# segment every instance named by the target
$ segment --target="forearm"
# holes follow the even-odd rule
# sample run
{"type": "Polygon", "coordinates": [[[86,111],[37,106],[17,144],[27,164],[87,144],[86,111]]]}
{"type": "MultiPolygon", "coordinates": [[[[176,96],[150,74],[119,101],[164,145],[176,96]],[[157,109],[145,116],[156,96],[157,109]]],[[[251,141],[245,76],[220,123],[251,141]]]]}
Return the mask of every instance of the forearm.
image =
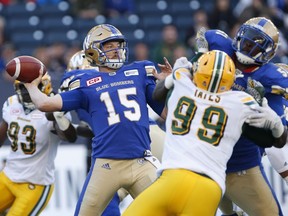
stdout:
{"type": "Polygon", "coordinates": [[[37,86],[29,83],[26,83],[25,86],[27,89],[31,98],[32,102],[35,104],[36,108],[43,112],[60,111],[62,107],[62,100],[61,96],[57,94],[58,95],[52,96],[50,97],[40,91],[37,86]]]}
{"type": "Polygon", "coordinates": [[[64,130],[60,129],[59,126],[55,120],[54,125],[55,129],[58,136],[63,140],[70,142],[75,142],[77,139],[77,133],[75,127],[74,128],[73,124],[69,124],[68,127],[64,130]]]}
{"type": "Polygon", "coordinates": [[[275,137],[273,145],[274,146],[277,148],[281,148],[286,144],[287,138],[287,129],[288,128],[284,127],[284,130],[281,136],[279,137],[277,137],[273,136],[275,137]]]}
{"type": "Polygon", "coordinates": [[[7,138],[7,134],[8,124],[3,120],[0,124],[0,147],[1,147],[7,138]]]}
{"type": "Polygon", "coordinates": [[[170,75],[164,80],[162,80],[158,82],[153,92],[153,100],[161,102],[165,101],[168,93],[170,89],[173,85],[173,80],[172,75],[170,75]]]}

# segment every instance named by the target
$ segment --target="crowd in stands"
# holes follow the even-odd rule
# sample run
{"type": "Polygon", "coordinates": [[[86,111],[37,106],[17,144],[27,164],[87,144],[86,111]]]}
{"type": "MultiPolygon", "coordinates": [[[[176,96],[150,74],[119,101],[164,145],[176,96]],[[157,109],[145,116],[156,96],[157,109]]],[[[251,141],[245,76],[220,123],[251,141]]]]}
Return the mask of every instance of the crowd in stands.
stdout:
{"type": "Polygon", "coordinates": [[[82,46],[83,37],[92,26],[103,23],[110,23],[120,28],[127,37],[129,44],[130,60],[140,60],[146,58],[157,63],[163,62],[163,56],[167,57],[171,64],[180,56],[192,57],[194,53],[194,40],[197,30],[203,26],[209,29],[220,29],[233,37],[240,24],[255,16],[264,16],[271,19],[276,25],[280,31],[281,41],[275,61],[288,64],[288,47],[287,43],[288,27],[288,2],[283,0],[209,0],[202,1],[198,0],[184,0],[177,2],[170,0],[148,0],[144,1],[138,0],[107,0],[103,1],[89,0],[0,0],[0,70],[4,78],[9,81],[9,77],[4,73],[6,62],[19,55],[32,55],[44,62],[53,78],[53,82],[56,86],[66,67],[67,61],[75,51],[80,50],[82,46]],[[12,19],[24,19],[20,12],[19,7],[23,7],[30,24],[35,23],[35,29],[31,28],[30,37],[36,39],[31,43],[25,41],[21,35],[18,42],[16,36],[29,31],[29,29],[21,28],[13,24],[12,19]],[[68,39],[63,39],[60,33],[53,36],[50,34],[60,32],[67,27],[66,35],[68,39]],[[49,16],[53,16],[55,25],[43,21],[49,16]],[[63,21],[63,27],[55,24],[63,21]],[[15,7],[14,12],[10,9],[15,7]]]}

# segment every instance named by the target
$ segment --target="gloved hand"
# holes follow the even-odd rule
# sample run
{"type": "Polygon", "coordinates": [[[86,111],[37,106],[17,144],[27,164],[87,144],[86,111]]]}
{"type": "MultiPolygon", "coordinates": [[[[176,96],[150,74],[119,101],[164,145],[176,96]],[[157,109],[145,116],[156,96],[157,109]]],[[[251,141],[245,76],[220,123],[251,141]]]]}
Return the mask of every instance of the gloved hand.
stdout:
{"type": "Polygon", "coordinates": [[[70,126],[70,121],[64,116],[64,112],[55,111],[54,113],[53,111],[53,115],[55,119],[55,121],[56,121],[58,125],[60,130],[65,131],[67,128],[68,130],[69,124],[70,126]]]}
{"type": "Polygon", "coordinates": [[[186,57],[181,57],[177,59],[174,64],[173,69],[172,71],[174,72],[176,70],[180,68],[185,68],[189,70],[189,72],[192,68],[192,63],[189,61],[188,60],[186,57]]]}
{"type": "Polygon", "coordinates": [[[196,37],[196,44],[198,51],[198,52],[205,53],[209,51],[208,44],[208,43],[205,37],[206,28],[202,27],[198,30],[196,37]]]}
{"type": "Polygon", "coordinates": [[[265,94],[265,89],[262,84],[259,81],[253,80],[250,76],[247,81],[247,87],[246,92],[252,96],[256,100],[259,105],[261,105],[265,94]]]}
{"type": "Polygon", "coordinates": [[[272,110],[269,106],[266,98],[264,97],[262,101],[262,107],[258,106],[253,109],[259,112],[257,112],[249,117],[246,121],[250,126],[254,126],[255,127],[269,129],[272,131],[272,135],[276,138],[278,138],[282,135],[284,131],[284,127],[282,123],[281,119],[274,110],[272,110]]]}

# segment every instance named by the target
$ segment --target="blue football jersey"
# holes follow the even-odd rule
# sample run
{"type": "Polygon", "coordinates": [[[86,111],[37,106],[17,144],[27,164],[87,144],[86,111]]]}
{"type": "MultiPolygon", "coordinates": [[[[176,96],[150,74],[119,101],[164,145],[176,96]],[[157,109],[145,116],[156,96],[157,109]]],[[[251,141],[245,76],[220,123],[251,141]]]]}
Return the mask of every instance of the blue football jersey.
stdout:
{"type": "MultiPolygon", "coordinates": [[[[267,63],[262,66],[255,69],[251,72],[242,71],[243,77],[237,78],[233,86],[233,90],[238,90],[245,91],[247,87],[247,81],[248,77],[258,81],[264,86],[265,90],[265,97],[267,98],[269,105],[279,116],[283,116],[284,112],[283,107],[283,97],[286,93],[286,89],[288,89],[288,83],[287,74],[283,74],[275,65],[271,63],[267,63]]],[[[235,172],[251,168],[259,164],[261,160],[259,149],[254,143],[242,136],[241,136],[234,148],[233,153],[227,165],[227,172],[235,172]]],[[[209,50],[220,50],[226,52],[232,59],[236,58],[235,52],[232,47],[232,39],[223,32],[219,30],[209,30],[205,33],[205,37],[208,42],[209,50]]],[[[285,124],[285,118],[282,118],[283,124],[285,124]]]]}
{"type": "Polygon", "coordinates": [[[150,149],[149,124],[149,120],[147,104],[158,114],[160,115],[165,104],[154,102],[152,99],[152,94],[155,87],[155,79],[151,71],[155,67],[153,63],[149,61],[139,61],[122,67],[116,72],[108,73],[104,72],[100,72],[77,74],[71,81],[69,86],[70,90],[60,94],[62,98],[63,102],[62,110],[84,109],[90,114],[91,118],[92,126],[95,136],[92,143],[92,157],[97,158],[128,159],[143,157],[144,151],[150,149]]]}
{"type": "MultiPolygon", "coordinates": [[[[82,76],[84,74],[92,74],[92,75],[99,71],[95,70],[97,69],[79,69],[75,70],[72,70],[68,72],[64,73],[64,74],[61,81],[61,86],[63,83],[64,82],[69,82],[76,77],[82,76]]],[[[75,110],[80,121],[84,121],[89,124],[90,128],[92,128],[93,127],[90,114],[84,109],[80,108],[82,109],[79,109],[75,110]]],[[[67,86],[70,83],[66,83],[67,86]]]]}

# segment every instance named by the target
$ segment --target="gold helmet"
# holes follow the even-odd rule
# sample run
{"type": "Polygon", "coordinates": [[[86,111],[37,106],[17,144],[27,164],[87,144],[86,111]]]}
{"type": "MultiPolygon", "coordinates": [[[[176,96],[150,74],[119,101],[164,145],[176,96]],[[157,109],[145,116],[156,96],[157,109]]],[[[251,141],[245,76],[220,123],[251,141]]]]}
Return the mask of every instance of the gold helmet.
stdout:
{"type": "Polygon", "coordinates": [[[115,27],[111,25],[107,24],[101,24],[103,25],[98,25],[92,28],[88,33],[83,43],[83,48],[86,57],[91,66],[101,66],[108,67],[112,69],[117,69],[123,66],[124,63],[128,61],[128,49],[126,40],[123,34],[115,27]],[[116,41],[120,42],[120,46],[118,48],[109,50],[107,51],[103,51],[103,44],[109,41],[116,41]],[[118,59],[109,59],[106,54],[112,51],[117,51],[118,55],[118,59]]]}
{"type": "Polygon", "coordinates": [[[85,55],[84,50],[81,50],[74,54],[70,59],[68,63],[67,70],[67,72],[74,70],[81,69],[86,69],[91,68],[91,67],[85,55]]]}
{"type": "MultiPolygon", "coordinates": [[[[18,97],[19,102],[23,105],[25,113],[26,115],[35,109],[35,105],[33,103],[27,90],[24,85],[24,83],[17,80],[15,80],[14,83],[14,89],[18,97]]],[[[39,83],[38,87],[40,90],[42,92],[47,95],[49,95],[51,94],[53,90],[51,82],[51,78],[47,71],[46,74],[41,78],[41,82],[39,83]]]]}
{"type": "Polygon", "coordinates": [[[235,78],[235,66],[231,58],[224,52],[216,50],[214,50],[206,53],[201,56],[198,60],[195,70],[193,74],[193,81],[197,87],[210,92],[215,93],[219,93],[230,90],[234,82],[235,78]]]}
{"type": "Polygon", "coordinates": [[[239,29],[234,39],[232,44],[233,48],[236,52],[237,60],[243,64],[256,64],[261,65],[266,63],[271,60],[274,56],[278,47],[279,39],[279,34],[278,30],[274,24],[268,19],[264,17],[255,17],[257,18],[252,18],[245,22],[239,29]]]}

